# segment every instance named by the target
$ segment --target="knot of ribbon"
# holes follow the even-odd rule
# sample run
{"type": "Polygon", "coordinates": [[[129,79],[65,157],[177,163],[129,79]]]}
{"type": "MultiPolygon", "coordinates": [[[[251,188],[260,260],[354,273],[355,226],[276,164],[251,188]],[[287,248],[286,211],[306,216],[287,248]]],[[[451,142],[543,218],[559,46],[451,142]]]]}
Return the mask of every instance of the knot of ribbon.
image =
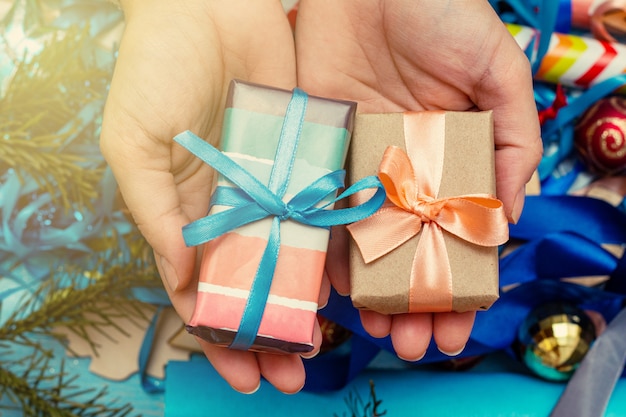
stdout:
{"type": "Polygon", "coordinates": [[[421,223],[427,223],[435,220],[442,208],[441,202],[435,201],[432,197],[422,194],[418,194],[414,200],[409,202],[410,207],[406,207],[406,210],[411,212],[420,218],[421,223]]]}
{"type": "Polygon", "coordinates": [[[283,201],[290,179],[307,107],[308,97],[304,91],[295,88],[286,111],[268,184],[264,184],[236,162],[188,130],[176,136],[174,140],[215,169],[237,187],[217,186],[209,204],[231,207],[199,219],[183,227],[183,236],[188,246],[200,245],[244,225],[269,217],[273,217],[267,244],[254,278],[237,333],[229,348],[247,350],[254,344],[270,289],[280,248],[280,222],[289,220],[316,227],[328,228],[334,225],[352,223],[373,214],[385,201],[385,192],[379,180],[373,176],[363,178],[335,198],[336,191],[344,186],[345,171],[337,170],[322,176],[296,194],[287,202],[283,201]],[[336,202],[364,189],[375,189],[371,198],[358,206],[344,209],[330,210],[336,202]]]}
{"type": "Polygon", "coordinates": [[[386,191],[388,201],[373,215],[347,227],[357,244],[365,262],[369,263],[389,253],[422,231],[413,260],[410,281],[408,312],[433,312],[450,311],[452,307],[452,277],[443,230],[475,245],[488,246],[497,246],[508,241],[508,225],[501,202],[489,194],[472,194],[442,198],[438,197],[440,179],[442,174],[445,131],[445,114],[441,112],[405,113],[405,141],[409,154],[399,147],[390,146],[386,149],[379,167],[378,175],[386,191]]]}

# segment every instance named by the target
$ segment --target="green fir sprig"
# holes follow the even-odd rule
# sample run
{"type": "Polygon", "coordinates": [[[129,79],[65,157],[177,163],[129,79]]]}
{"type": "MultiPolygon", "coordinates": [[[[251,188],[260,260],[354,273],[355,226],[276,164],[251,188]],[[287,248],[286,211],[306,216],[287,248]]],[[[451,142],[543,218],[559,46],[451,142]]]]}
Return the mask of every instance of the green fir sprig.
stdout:
{"type": "Polygon", "coordinates": [[[123,417],[132,412],[132,406],[128,404],[103,403],[107,391],[106,386],[98,389],[92,388],[82,388],[76,383],[77,376],[70,376],[65,370],[65,362],[61,361],[60,370],[49,372],[51,358],[43,352],[35,352],[29,359],[28,365],[22,372],[18,374],[0,365],[0,399],[5,394],[15,406],[14,410],[21,412],[24,416],[43,417],[123,417]]]}
{"type": "MultiPolygon", "coordinates": [[[[143,303],[133,297],[131,291],[137,288],[162,288],[155,266],[146,259],[144,263],[120,263],[101,252],[94,252],[95,259],[92,263],[90,270],[81,270],[79,266],[67,265],[57,270],[59,276],[42,281],[38,288],[24,298],[21,305],[13,311],[0,328],[0,340],[26,346],[37,347],[36,335],[49,335],[56,336],[54,329],[61,326],[66,327],[89,342],[94,352],[98,348],[88,337],[88,328],[106,334],[106,329],[114,328],[123,334],[127,333],[116,324],[116,320],[123,317],[131,319],[136,318],[145,323],[148,319],[143,312],[143,303]]],[[[133,245],[147,245],[141,238],[137,237],[133,245]]]]}
{"type": "MultiPolygon", "coordinates": [[[[0,53],[5,54],[0,82],[0,185],[6,172],[13,172],[26,186],[37,185],[32,196],[49,195],[51,207],[81,212],[102,210],[102,184],[105,162],[97,150],[102,111],[114,60],[114,51],[104,50],[96,37],[120,22],[121,14],[112,3],[105,0],[76,1],[40,0],[15,0],[6,13],[0,17],[0,53]],[[12,50],[16,35],[27,38],[30,50],[12,50]]],[[[84,388],[79,377],[68,371],[63,359],[55,357],[54,347],[68,348],[66,337],[59,329],[69,330],[85,340],[97,356],[99,347],[90,334],[128,333],[116,323],[121,316],[143,326],[148,321],[145,305],[135,298],[134,289],[162,288],[148,246],[135,228],[116,228],[123,220],[114,206],[115,213],[108,213],[89,225],[96,229],[71,248],[43,248],[27,260],[41,268],[52,258],[48,274],[33,284],[33,289],[23,289],[24,297],[0,322],[0,416],[8,408],[25,416],[124,417],[133,411],[130,404],[117,404],[109,399],[106,388],[84,388]]],[[[9,279],[25,260],[21,258],[11,259],[12,252],[0,253],[0,280],[9,279]]],[[[27,201],[18,200],[11,211],[18,212],[27,201]]],[[[2,221],[11,222],[12,216],[2,221]]]]}
{"type": "MultiPolygon", "coordinates": [[[[35,291],[29,294],[0,327],[0,357],[11,357],[5,354],[17,349],[28,353],[15,360],[0,361],[0,399],[7,396],[13,404],[20,406],[26,416],[126,416],[132,409],[131,405],[115,406],[102,403],[107,390],[85,390],[75,383],[77,376],[70,375],[62,369],[50,376],[47,372],[53,353],[48,343],[41,342],[51,337],[67,347],[65,336],[54,329],[63,326],[85,340],[96,355],[98,346],[89,335],[94,331],[106,335],[113,329],[128,334],[116,322],[116,318],[124,317],[145,324],[149,319],[145,314],[145,304],[133,297],[133,288],[160,289],[161,285],[155,266],[147,256],[131,262],[120,263],[115,251],[94,252],[90,269],[82,271],[79,265],[60,267],[51,278],[43,281],[35,291]],[[24,369],[19,374],[15,369],[24,369]]],[[[129,239],[127,251],[135,254],[146,253],[147,243],[134,233],[129,239]]]]}
{"type": "Polygon", "coordinates": [[[74,27],[51,35],[43,43],[41,51],[31,58],[18,60],[0,101],[0,173],[12,168],[20,178],[31,178],[55,200],[59,200],[67,210],[73,205],[89,206],[91,201],[98,196],[98,188],[104,168],[102,157],[96,152],[85,154],[85,145],[97,146],[99,125],[93,121],[98,118],[102,108],[111,69],[101,68],[94,64],[96,47],[90,36],[88,27],[82,28],[74,27]]]}
{"type": "MultiPolygon", "coordinates": [[[[349,411],[348,417],[378,417],[386,415],[386,411],[380,410],[382,400],[378,399],[376,395],[374,382],[370,380],[369,383],[369,397],[365,403],[357,391],[351,391],[344,400],[349,411]]],[[[334,417],[338,417],[338,415],[334,413],[334,417]]],[[[344,412],[342,415],[347,416],[344,412]]]]}

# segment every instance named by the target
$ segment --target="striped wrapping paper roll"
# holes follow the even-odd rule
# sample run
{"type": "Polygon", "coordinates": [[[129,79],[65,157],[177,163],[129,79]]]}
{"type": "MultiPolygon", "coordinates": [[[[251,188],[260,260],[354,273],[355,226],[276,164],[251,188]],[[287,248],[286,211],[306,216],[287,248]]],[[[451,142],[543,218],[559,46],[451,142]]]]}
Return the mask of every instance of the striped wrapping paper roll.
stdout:
{"type": "MultiPolygon", "coordinates": [[[[549,47],[535,75],[536,80],[562,84],[570,87],[586,88],[612,77],[626,72],[626,45],[598,40],[588,37],[584,37],[567,34],[552,33],[549,47]]],[[[535,48],[539,41],[539,32],[534,28],[513,24],[506,24],[507,28],[522,49],[535,48]]],[[[532,61],[537,60],[536,49],[530,55],[532,61]]]]}

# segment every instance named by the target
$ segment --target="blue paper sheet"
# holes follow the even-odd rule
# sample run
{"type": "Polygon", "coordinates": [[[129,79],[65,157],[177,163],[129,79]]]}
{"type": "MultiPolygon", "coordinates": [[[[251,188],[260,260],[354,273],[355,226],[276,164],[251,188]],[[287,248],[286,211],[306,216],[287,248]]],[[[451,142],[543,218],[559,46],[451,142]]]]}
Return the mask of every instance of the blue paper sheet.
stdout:
{"type": "MultiPolygon", "coordinates": [[[[547,417],[564,389],[565,384],[545,381],[531,375],[511,371],[488,361],[471,371],[459,372],[428,369],[376,370],[366,370],[344,389],[322,394],[303,392],[293,395],[286,395],[277,391],[265,380],[257,393],[250,395],[240,394],[235,391],[223,380],[206,360],[199,358],[193,361],[193,367],[185,362],[171,362],[167,368],[165,400],[165,417],[236,416],[257,416],[267,412],[273,416],[308,417],[351,415],[345,401],[350,394],[357,394],[364,400],[369,399],[369,380],[374,382],[377,399],[382,400],[380,410],[387,410],[387,416],[462,417],[547,417]]],[[[620,380],[608,408],[607,417],[626,416],[626,383],[620,380]]]]}

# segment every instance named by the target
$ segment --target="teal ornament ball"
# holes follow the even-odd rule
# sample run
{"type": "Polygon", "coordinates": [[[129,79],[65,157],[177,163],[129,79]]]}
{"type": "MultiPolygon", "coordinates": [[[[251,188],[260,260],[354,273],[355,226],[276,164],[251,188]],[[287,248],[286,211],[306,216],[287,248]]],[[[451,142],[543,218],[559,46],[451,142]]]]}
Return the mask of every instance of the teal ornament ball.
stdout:
{"type": "Polygon", "coordinates": [[[565,381],[573,374],[590,348],[596,336],[595,326],[589,316],[581,309],[573,305],[565,303],[549,303],[538,306],[530,312],[520,327],[518,335],[520,357],[527,367],[535,374],[545,379],[553,381],[565,381]]]}

